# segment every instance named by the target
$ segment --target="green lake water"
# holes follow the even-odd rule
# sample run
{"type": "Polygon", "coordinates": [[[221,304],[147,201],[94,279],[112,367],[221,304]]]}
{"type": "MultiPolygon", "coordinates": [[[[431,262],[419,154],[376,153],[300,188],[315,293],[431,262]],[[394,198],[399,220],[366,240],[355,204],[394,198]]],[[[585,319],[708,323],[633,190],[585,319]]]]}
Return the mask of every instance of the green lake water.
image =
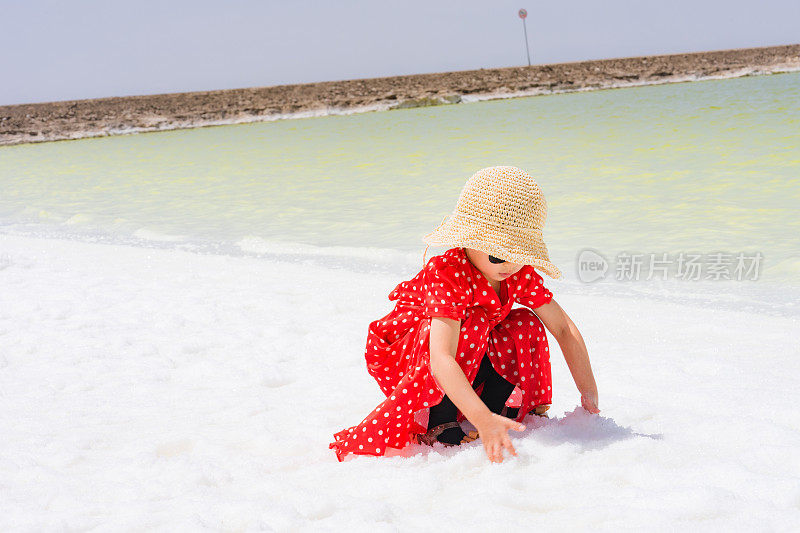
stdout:
{"type": "Polygon", "coordinates": [[[466,179],[479,168],[496,165],[516,165],[534,175],[545,194],[549,213],[544,235],[554,262],[570,277],[579,251],[588,247],[611,259],[620,253],[762,253],[762,279],[799,285],[800,275],[800,73],[781,74],[499,100],[444,106],[0,147],[0,232],[181,247],[213,247],[230,252],[254,253],[275,250],[337,250],[337,254],[422,254],[422,238],[450,212],[466,179]]]}

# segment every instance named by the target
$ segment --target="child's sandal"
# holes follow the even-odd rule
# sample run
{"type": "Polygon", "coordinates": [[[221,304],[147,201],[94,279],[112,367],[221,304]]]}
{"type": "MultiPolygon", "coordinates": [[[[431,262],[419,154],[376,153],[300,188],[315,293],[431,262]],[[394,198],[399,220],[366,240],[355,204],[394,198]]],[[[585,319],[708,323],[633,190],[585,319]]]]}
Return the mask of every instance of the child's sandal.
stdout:
{"type": "MultiPolygon", "coordinates": [[[[450,428],[460,427],[459,423],[455,421],[451,421],[435,426],[427,431],[426,433],[417,435],[417,439],[419,443],[431,446],[436,442],[438,442],[437,438],[441,433],[450,428]]],[[[447,446],[450,444],[445,443],[441,443],[447,446]]]]}
{"type": "MultiPolygon", "coordinates": [[[[529,414],[533,414],[545,418],[550,418],[545,412],[550,408],[550,404],[543,404],[537,406],[533,409],[529,411],[529,414]]],[[[513,408],[506,406],[504,406],[500,413],[501,415],[512,419],[516,419],[519,412],[519,408],[513,408]]]]}
{"type": "Polygon", "coordinates": [[[537,406],[531,411],[530,412],[535,415],[545,418],[549,418],[549,417],[546,413],[546,411],[550,408],[550,404],[543,404],[537,406]]]}
{"type": "MultiPolygon", "coordinates": [[[[447,429],[459,427],[460,429],[460,424],[456,420],[438,425],[428,430],[425,434],[417,434],[416,439],[418,443],[430,446],[437,442],[441,443],[445,446],[456,446],[459,444],[454,444],[438,441],[438,436],[447,429]]],[[[478,436],[477,432],[470,432],[469,434],[464,435],[471,438],[474,440],[478,436]],[[475,437],[472,437],[472,433],[475,433],[475,437]]]]}

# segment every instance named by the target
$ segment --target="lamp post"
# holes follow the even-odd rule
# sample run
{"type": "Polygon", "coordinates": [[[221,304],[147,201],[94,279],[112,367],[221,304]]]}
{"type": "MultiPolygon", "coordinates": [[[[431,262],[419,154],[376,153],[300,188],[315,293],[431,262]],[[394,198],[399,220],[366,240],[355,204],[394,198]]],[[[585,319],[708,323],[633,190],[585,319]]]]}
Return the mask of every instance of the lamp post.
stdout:
{"type": "Polygon", "coordinates": [[[518,11],[518,16],[522,19],[524,32],[526,51],[528,63],[528,66],[531,66],[531,63],[528,42],[526,24],[527,11],[523,8],[518,11]]]}

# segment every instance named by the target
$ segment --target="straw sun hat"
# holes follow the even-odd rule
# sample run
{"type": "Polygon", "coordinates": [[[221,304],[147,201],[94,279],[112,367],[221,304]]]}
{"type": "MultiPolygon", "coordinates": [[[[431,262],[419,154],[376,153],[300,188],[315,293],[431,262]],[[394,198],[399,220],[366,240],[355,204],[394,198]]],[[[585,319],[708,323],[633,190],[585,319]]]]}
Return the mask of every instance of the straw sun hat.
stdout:
{"type": "Polygon", "coordinates": [[[422,238],[427,245],[462,246],[478,250],[513,263],[533,266],[540,269],[553,279],[562,278],[561,271],[551,263],[542,233],[546,218],[547,209],[544,195],[535,180],[526,172],[518,168],[509,166],[495,166],[479,170],[469,179],[462,190],[454,211],[431,233],[422,238]]]}

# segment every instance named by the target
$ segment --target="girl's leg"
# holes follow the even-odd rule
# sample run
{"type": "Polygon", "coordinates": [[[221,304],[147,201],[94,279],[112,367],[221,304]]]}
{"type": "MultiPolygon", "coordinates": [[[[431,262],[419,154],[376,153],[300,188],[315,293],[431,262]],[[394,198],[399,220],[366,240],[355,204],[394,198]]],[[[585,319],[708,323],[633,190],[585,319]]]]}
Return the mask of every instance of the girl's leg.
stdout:
{"type": "MultiPolygon", "coordinates": [[[[452,402],[447,395],[444,395],[440,403],[430,408],[429,415],[428,430],[445,423],[457,421],[458,408],[452,402]]],[[[455,427],[444,430],[437,438],[440,442],[451,444],[459,444],[466,435],[460,427],[455,427]]],[[[492,366],[485,356],[473,382],[473,388],[485,382],[490,373],[492,366]]]]}
{"type": "Polygon", "coordinates": [[[484,386],[480,396],[483,401],[492,413],[501,414],[506,402],[514,389],[514,385],[506,380],[495,371],[488,357],[484,355],[478,375],[484,374],[484,386]]]}
{"type": "MultiPolygon", "coordinates": [[[[448,396],[444,395],[440,403],[431,407],[429,411],[429,415],[428,430],[445,423],[450,422],[455,422],[457,419],[458,409],[448,396]]],[[[437,438],[438,441],[449,444],[460,444],[463,439],[466,435],[460,427],[453,427],[444,430],[437,438]]]]}
{"type": "Polygon", "coordinates": [[[529,309],[516,308],[490,332],[492,351],[488,352],[496,366],[495,368],[502,378],[515,384],[521,391],[519,408],[507,408],[504,415],[516,419],[529,413],[542,414],[551,402],[552,395],[551,386],[551,373],[548,344],[544,326],[536,314],[529,309]]]}

